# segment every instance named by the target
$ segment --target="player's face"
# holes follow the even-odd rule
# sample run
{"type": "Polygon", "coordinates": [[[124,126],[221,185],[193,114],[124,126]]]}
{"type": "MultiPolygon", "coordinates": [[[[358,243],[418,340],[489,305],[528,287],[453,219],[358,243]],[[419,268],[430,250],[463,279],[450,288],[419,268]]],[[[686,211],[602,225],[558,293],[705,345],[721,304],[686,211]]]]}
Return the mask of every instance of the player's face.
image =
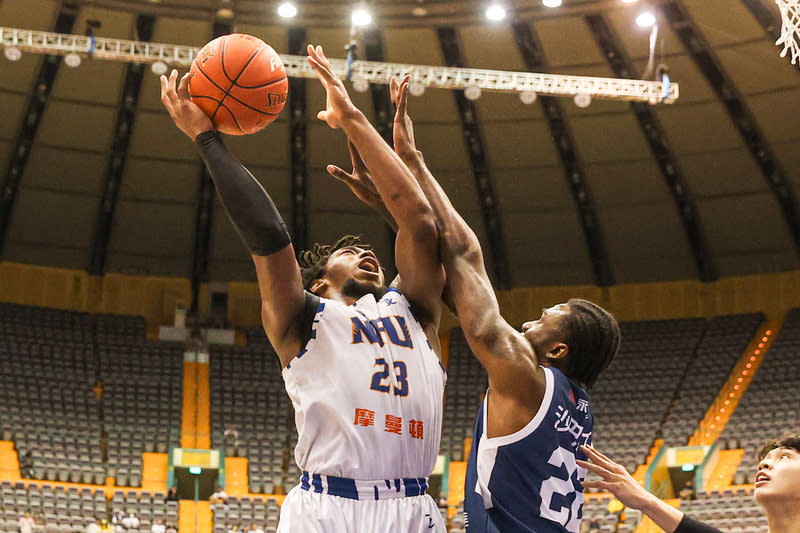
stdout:
{"type": "Polygon", "coordinates": [[[563,322],[569,310],[567,304],[563,303],[549,308],[543,308],[541,317],[537,320],[530,321],[523,323],[521,331],[534,348],[539,356],[550,351],[552,346],[557,343],[563,342],[563,322]]]}
{"type": "Polygon", "coordinates": [[[800,503],[800,452],[792,448],[785,448],[781,447],[770,451],[759,464],[755,479],[754,499],[760,504],[764,505],[776,500],[794,500],[800,503]]]}
{"type": "Polygon", "coordinates": [[[333,286],[337,287],[343,292],[357,297],[366,293],[380,291],[384,286],[385,280],[383,271],[377,258],[373,251],[354,246],[340,249],[333,253],[327,261],[325,278],[329,280],[333,286]]]}

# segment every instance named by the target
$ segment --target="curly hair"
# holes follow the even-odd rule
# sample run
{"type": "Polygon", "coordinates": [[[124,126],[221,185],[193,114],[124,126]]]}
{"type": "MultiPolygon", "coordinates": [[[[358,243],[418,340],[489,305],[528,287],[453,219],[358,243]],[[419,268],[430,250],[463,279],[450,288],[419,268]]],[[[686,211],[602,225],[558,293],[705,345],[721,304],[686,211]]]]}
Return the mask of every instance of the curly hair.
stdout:
{"type": "Polygon", "coordinates": [[[762,446],[758,452],[757,456],[759,463],[771,451],[778,448],[791,448],[799,452],[800,452],[800,435],[794,435],[790,434],[781,438],[768,441],[762,446]]]}
{"type": "Polygon", "coordinates": [[[357,245],[361,248],[368,249],[372,246],[360,242],[360,237],[355,235],[345,235],[331,245],[315,243],[310,250],[301,251],[298,256],[298,262],[301,269],[303,288],[309,290],[314,280],[324,276],[328,260],[333,253],[340,249],[357,245]]]}

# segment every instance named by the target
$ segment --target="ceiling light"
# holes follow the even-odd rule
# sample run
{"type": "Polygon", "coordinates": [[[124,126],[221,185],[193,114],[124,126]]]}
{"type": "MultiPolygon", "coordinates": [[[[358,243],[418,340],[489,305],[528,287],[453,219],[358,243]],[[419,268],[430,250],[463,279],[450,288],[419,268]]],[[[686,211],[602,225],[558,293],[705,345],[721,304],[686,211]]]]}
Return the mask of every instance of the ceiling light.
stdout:
{"type": "Polygon", "coordinates": [[[216,12],[216,16],[219,18],[224,19],[229,19],[233,18],[234,14],[233,10],[229,8],[221,7],[223,8],[219,8],[216,12]]]}
{"type": "Polygon", "coordinates": [[[296,16],[298,11],[294,4],[288,2],[284,2],[279,5],[277,9],[278,15],[283,18],[292,18],[296,16]]]}
{"type": "Polygon", "coordinates": [[[647,28],[648,27],[652,27],[656,22],[656,18],[654,14],[650,11],[646,11],[639,14],[636,18],[636,24],[641,27],[647,28]]]}
{"type": "Polygon", "coordinates": [[[501,6],[497,4],[491,4],[487,9],[485,13],[486,18],[491,21],[500,21],[504,19],[506,15],[505,9],[501,6]]]}
{"type": "Polygon", "coordinates": [[[372,21],[372,17],[368,10],[364,7],[358,7],[352,12],[351,21],[354,26],[365,26],[369,25],[372,21]]]}
{"type": "Polygon", "coordinates": [[[168,67],[164,62],[160,61],[155,61],[151,66],[151,70],[154,74],[158,76],[166,74],[168,67]]]}
{"type": "Polygon", "coordinates": [[[590,105],[592,100],[591,96],[585,93],[580,93],[574,96],[574,101],[575,105],[581,109],[586,108],[590,105]]]}
{"type": "Polygon", "coordinates": [[[425,85],[417,81],[412,81],[409,85],[409,92],[414,96],[419,96],[423,95],[426,89],[425,85]]]}
{"type": "Polygon", "coordinates": [[[622,0],[623,3],[627,3],[628,4],[637,2],[637,0],[622,0]]]}
{"type": "Polygon", "coordinates": [[[521,102],[527,105],[531,104],[535,102],[537,98],[537,93],[533,91],[522,91],[519,95],[521,102]]]}
{"type": "Polygon", "coordinates": [[[420,6],[417,6],[412,9],[411,14],[417,17],[421,17],[427,15],[427,11],[424,7],[420,6]]]}
{"type": "Polygon", "coordinates": [[[4,54],[7,59],[11,61],[17,61],[21,59],[22,53],[20,49],[16,47],[13,46],[9,47],[5,47],[4,54]]]}
{"type": "Polygon", "coordinates": [[[66,65],[72,68],[78,67],[81,63],[81,58],[78,54],[73,52],[68,54],[64,56],[64,61],[66,65]]]}
{"type": "Polygon", "coordinates": [[[558,7],[562,5],[562,0],[542,0],[543,6],[551,8],[558,7]]]}
{"type": "Polygon", "coordinates": [[[465,89],[464,94],[467,99],[473,101],[477,100],[481,95],[481,88],[474,86],[470,86],[465,89]]]}
{"type": "Polygon", "coordinates": [[[366,92],[369,88],[369,83],[363,76],[353,77],[352,82],[354,90],[361,93],[366,92]]]}

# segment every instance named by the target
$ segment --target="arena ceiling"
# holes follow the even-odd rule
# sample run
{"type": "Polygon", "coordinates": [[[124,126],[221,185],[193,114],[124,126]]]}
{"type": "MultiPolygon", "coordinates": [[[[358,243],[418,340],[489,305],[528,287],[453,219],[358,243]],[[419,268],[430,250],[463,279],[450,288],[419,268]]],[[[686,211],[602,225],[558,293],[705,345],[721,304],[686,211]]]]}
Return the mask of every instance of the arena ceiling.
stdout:
{"type": "MultiPolygon", "coordinates": [[[[800,268],[800,219],[798,212],[800,74],[773,44],[781,24],[772,0],[659,0],[657,8],[662,40],[657,58],[680,85],[680,100],[669,106],[597,100],[582,110],[568,98],[541,98],[526,106],[514,95],[485,93],[472,104],[453,91],[430,89],[410,102],[420,148],[455,204],[482,240],[490,271],[499,287],[616,283],[686,279],[712,280],[735,275],[800,268]]],[[[219,281],[255,279],[250,259],[218,202],[208,201],[207,183],[193,145],[175,128],[160,104],[158,78],[147,69],[116,62],[85,59],[78,68],[54,67],[42,55],[26,54],[16,63],[0,57],[0,238],[1,260],[88,270],[96,274],[112,271],[219,281]]],[[[451,0],[375,0],[373,28],[360,38],[360,57],[396,62],[610,77],[640,77],[648,60],[648,32],[633,24],[642,3],[626,5],[619,0],[565,0],[562,8],[545,9],[539,0],[517,0],[507,4],[514,20],[491,25],[482,18],[483,3],[451,0]]],[[[330,56],[343,57],[349,34],[350,3],[333,0],[303,0],[298,18],[289,26],[274,15],[276,3],[262,0],[76,0],[70,3],[47,0],[0,0],[0,26],[84,34],[88,21],[99,21],[98,36],[200,46],[226,27],[261,37],[281,53],[296,53],[305,41],[324,45],[330,56]],[[217,18],[219,8],[232,9],[234,20],[217,18]]],[[[271,193],[299,242],[331,241],[345,233],[360,233],[389,261],[391,236],[380,220],[324,172],[327,163],[349,166],[345,138],[314,119],[325,98],[319,83],[309,79],[304,88],[294,84],[296,120],[286,108],[277,122],[257,135],[229,139],[229,145],[271,193]]],[[[382,89],[351,95],[371,119],[381,121],[387,108],[382,89]]]]}

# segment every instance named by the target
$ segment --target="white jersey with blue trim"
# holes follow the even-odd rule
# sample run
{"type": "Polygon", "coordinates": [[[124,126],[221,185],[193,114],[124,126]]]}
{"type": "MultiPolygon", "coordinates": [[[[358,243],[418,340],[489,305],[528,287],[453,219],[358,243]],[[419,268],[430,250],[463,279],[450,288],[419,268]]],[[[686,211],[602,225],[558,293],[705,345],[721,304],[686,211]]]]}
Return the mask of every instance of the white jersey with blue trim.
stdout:
{"type": "Polygon", "coordinates": [[[538,411],[526,426],[511,435],[489,438],[486,433],[489,392],[479,411],[466,474],[464,507],[468,533],[579,533],[584,498],[581,483],[585,478],[587,471],[577,466],[576,459],[587,460],[578,445],[592,444],[593,418],[588,394],[572,382],[558,369],[543,366],[546,379],[545,394],[538,411]]]}
{"type": "Polygon", "coordinates": [[[311,340],[283,371],[286,390],[294,406],[298,440],[295,450],[295,459],[301,470],[315,474],[362,480],[374,480],[428,477],[434,468],[440,444],[445,372],[422,327],[413,315],[409,301],[397,289],[391,288],[378,300],[369,293],[350,306],[334,300],[321,299],[315,318],[311,340]]]}

